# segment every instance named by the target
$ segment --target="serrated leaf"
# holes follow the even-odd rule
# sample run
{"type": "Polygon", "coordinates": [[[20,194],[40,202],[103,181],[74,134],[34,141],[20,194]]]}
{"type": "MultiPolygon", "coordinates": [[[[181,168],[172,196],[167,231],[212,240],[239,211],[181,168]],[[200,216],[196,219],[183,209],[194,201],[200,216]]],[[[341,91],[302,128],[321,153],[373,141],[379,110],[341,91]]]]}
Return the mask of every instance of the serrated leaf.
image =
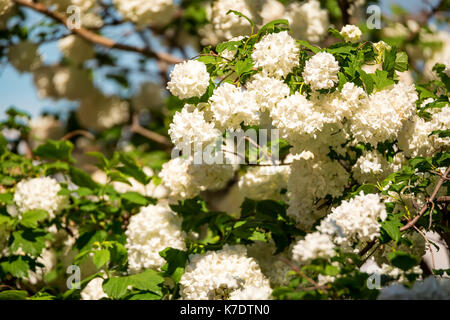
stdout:
{"type": "Polygon", "coordinates": [[[59,160],[64,159],[74,163],[74,160],[72,156],[72,152],[74,147],[70,141],[66,140],[61,141],[47,140],[46,143],[39,146],[33,150],[33,154],[41,158],[48,159],[54,159],[59,160]]]}
{"type": "Polygon", "coordinates": [[[407,52],[397,52],[395,60],[395,70],[402,72],[407,71],[408,69],[408,55],[405,53],[407,52]]]}
{"type": "Polygon", "coordinates": [[[81,170],[77,168],[73,167],[71,167],[69,172],[72,182],[81,187],[84,187],[93,190],[97,189],[100,186],[95,182],[94,182],[90,176],[88,174],[81,170]]]}
{"type": "Polygon", "coordinates": [[[93,260],[94,264],[100,269],[102,267],[110,261],[110,254],[109,250],[105,249],[100,249],[102,250],[96,250],[94,251],[93,260]]]}
{"type": "Polygon", "coordinates": [[[12,236],[14,240],[11,246],[12,250],[15,251],[21,249],[26,253],[32,256],[36,256],[40,255],[42,251],[46,247],[45,241],[48,237],[47,233],[43,231],[26,229],[26,230],[13,232],[12,236]]]}
{"type": "Polygon", "coordinates": [[[128,193],[121,194],[121,197],[126,200],[139,205],[144,206],[149,204],[149,201],[145,197],[140,194],[136,192],[126,192],[128,193]]]}
{"type": "Polygon", "coordinates": [[[38,224],[39,221],[42,221],[46,219],[48,215],[48,212],[44,210],[31,210],[33,211],[28,211],[23,214],[21,219],[20,222],[21,225],[27,228],[36,228],[38,224]]]}
{"type": "Polygon", "coordinates": [[[0,300],[26,300],[26,299],[28,295],[27,291],[21,290],[6,290],[8,291],[4,291],[0,292],[0,300]]]}
{"type": "Polygon", "coordinates": [[[388,257],[389,260],[392,265],[401,269],[405,271],[409,270],[420,263],[420,258],[417,257],[406,252],[400,251],[394,251],[389,254],[388,257]]]}
{"type": "Polygon", "coordinates": [[[242,76],[241,75],[250,71],[253,69],[253,63],[251,59],[247,58],[248,59],[238,61],[235,66],[235,70],[238,76],[242,76]]]}

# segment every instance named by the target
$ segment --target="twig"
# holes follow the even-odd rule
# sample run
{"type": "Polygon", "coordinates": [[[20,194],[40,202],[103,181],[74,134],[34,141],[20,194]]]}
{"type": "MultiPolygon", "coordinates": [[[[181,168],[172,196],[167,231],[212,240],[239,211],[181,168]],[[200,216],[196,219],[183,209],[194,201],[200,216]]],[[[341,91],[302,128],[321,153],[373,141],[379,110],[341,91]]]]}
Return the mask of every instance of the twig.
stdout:
{"type": "Polygon", "coordinates": [[[283,257],[278,257],[278,259],[279,259],[290,267],[291,267],[293,271],[294,271],[303,278],[305,279],[313,285],[316,290],[321,290],[325,292],[326,294],[328,293],[326,289],[321,286],[315,281],[311,278],[306,275],[292,263],[288,260],[283,257]]]}
{"type": "Polygon", "coordinates": [[[432,247],[430,243],[423,232],[418,228],[414,225],[413,228],[423,237],[427,244],[430,250],[431,255],[432,259],[432,265],[433,269],[436,269],[434,255],[432,249],[432,247]]]}
{"type": "Polygon", "coordinates": [[[134,115],[133,116],[133,121],[130,130],[135,133],[139,134],[143,136],[160,144],[164,145],[168,147],[172,147],[173,146],[170,140],[164,136],[157,133],[144,128],[139,124],[139,119],[137,114],[136,114],[134,115]]]}
{"type": "Polygon", "coordinates": [[[176,64],[185,61],[170,54],[161,52],[156,52],[148,48],[137,47],[119,43],[95,33],[85,28],[78,28],[70,29],[67,24],[67,19],[63,14],[50,10],[45,6],[39,3],[29,2],[26,0],[12,0],[17,4],[32,9],[45,15],[61,23],[73,33],[78,35],[89,42],[109,48],[139,53],[151,58],[155,58],[159,60],[164,61],[170,64],[176,64]]]}
{"type": "Polygon", "coordinates": [[[450,167],[448,167],[443,175],[438,182],[432,194],[425,205],[424,205],[419,213],[415,218],[411,220],[404,226],[400,228],[400,232],[408,229],[414,226],[420,218],[424,215],[428,208],[429,204],[433,202],[436,196],[443,184],[446,179],[446,178],[450,171],[450,167]]]}
{"type": "Polygon", "coordinates": [[[81,135],[91,140],[95,140],[95,136],[91,133],[85,130],[84,130],[78,129],[80,130],[75,130],[64,135],[60,140],[64,141],[65,140],[69,140],[75,136],[80,135],[81,135]]]}

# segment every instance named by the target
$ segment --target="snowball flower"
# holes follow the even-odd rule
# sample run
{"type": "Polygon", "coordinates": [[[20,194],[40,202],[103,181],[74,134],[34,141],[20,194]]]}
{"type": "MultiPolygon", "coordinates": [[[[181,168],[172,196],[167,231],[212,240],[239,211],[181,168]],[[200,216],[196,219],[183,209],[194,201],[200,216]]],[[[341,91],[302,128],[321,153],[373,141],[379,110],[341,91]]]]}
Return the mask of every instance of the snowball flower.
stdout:
{"type": "Polygon", "coordinates": [[[211,111],[214,115],[218,128],[223,129],[236,129],[240,128],[240,125],[243,121],[245,125],[253,125],[257,124],[259,119],[258,110],[258,106],[256,103],[254,94],[250,92],[237,87],[229,83],[225,83],[216,89],[210,99],[211,111]]]}
{"type": "Polygon", "coordinates": [[[357,27],[357,26],[348,24],[341,28],[340,34],[344,37],[345,41],[350,42],[355,42],[359,41],[362,34],[361,30],[357,27]]]}
{"type": "Polygon", "coordinates": [[[281,77],[286,77],[295,67],[299,66],[299,54],[300,50],[294,39],[289,35],[287,31],[283,31],[278,33],[273,33],[265,35],[259,42],[255,44],[255,48],[252,57],[255,67],[262,68],[263,73],[269,76],[280,78],[281,77]]]}
{"type": "Polygon", "coordinates": [[[253,258],[248,258],[246,248],[241,245],[232,246],[226,245],[221,250],[215,251],[209,251],[204,254],[194,254],[189,257],[190,263],[186,266],[185,271],[180,281],[181,286],[180,293],[182,299],[191,300],[207,300],[249,298],[249,288],[257,288],[259,294],[254,298],[263,299],[268,299],[272,291],[270,287],[268,279],[263,275],[258,265],[253,258]]]}
{"type": "Polygon", "coordinates": [[[329,24],[328,13],[326,9],[321,9],[319,1],[315,0],[310,0],[303,3],[293,2],[286,9],[287,14],[286,19],[288,20],[292,35],[297,39],[305,39],[311,42],[318,42],[326,36],[329,24]]]}
{"type": "Polygon", "coordinates": [[[381,225],[380,221],[384,221],[387,216],[386,208],[381,198],[378,194],[365,194],[361,191],[359,195],[352,199],[343,201],[340,206],[333,208],[331,213],[323,220],[318,228],[320,232],[334,236],[334,241],[338,244],[346,244],[355,241],[371,241],[380,235],[380,229],[381,225]]]}
{"type": "Polygon", "coordinates": [[[133,22],[140,26],[152,25],[153,26],[161,26],[169,23],[175,11],[175,5],[173,0],[114,0],[113,3],[117,10],[125,19],[133,22]]]}
{"type": "Polygon", "coordinates": [[[162,180],[162,184],[169,190],[169,196],[175,200],[182,199],[188,199],[194,197],[200,193],[200,186],[194,183],[192,177],[188,172],[192,159],[185,159],[178,157],[167,162],[163,164],[161,172],[160,171],[159,176],[162,180]]]}
{"type": "Polygon", "coordinates": [[[164,104],[164,99],[161,86],[155,83],[150,82],[146,82],[141,84],[138,94],[132,98],[132,104],[135,109],[139,110],[148,109],[153,110],[157,110],[162,108],[164,104]]]}
{"type": "Polygon", "coordinates": [[[227,40],[239,36],[248,34],[251,29],[251,25],[245,18],[237,16],[233,13],[228,13],[231,9],[242,13],[251,19],[254,18],[247,0],[218,0],[213,3],[211,13],[211,21],[214,30],[211,30],[216,33],[219,38],[227,40]]]}
{"type": "Polygon", "coordinates": [[[29,136],[32,140],[31,143],[34,149],[42,142],[48,139],[58,140],[62,137],[64,133],[64,129],[62,123],[57,119],[53,116],[47,115],[49,116],[42,116],[36,117],[31,119],[29,123],[30,131],[29,136]]]}
{"type": "Polygon", "coordinates": [[[130,218],[130,222],[125,233],[127,240],[125,247],[128,252],[128,264],[130,272],[135,273],[148,268],[159,268],[165,264],[165,260],[158,253],[168,247],[184,250],[185,246],[184,239],[185,235],[181,228],[181,218],[176,215],[167,205],[157,204],[141,208],[140,212],[130,218]]]}
{"type": "Polygon", "coordinates": [[[202,111],[195,109],[191,111],[191,106],[187,105],[182,110],[174,115],[173,121],[170,125],[169,130],[169,134],[173,143],[174,143],[177,148],[184,150],[191,150],[197,146],[205,146],[214,142],[220,135],[220,131],[214,128],[214,124],[206,122],[202,111]]]}
{"type": "Polygon", "coordinates": [[[14,201],[19,211],[19,215],[31,210],[45,210],[49,213],[50,218],[54,218],[56,214],[63,210],[68,203],[68,199],[64,196],[57,194],[61,191],[61,187],[57,181],[50,177],[42,177],[25,180],[21,180],[17,185],[14,195],[14,201]]]}
{"type": "Polygon", "coordinates": [[[42,62],[42,59],[38,52],[38,46],[31,42],[27,41],[23,41],[13,45],[9,47],[8,54],[8,59],[12,65],[16,68],[18,72],[29,72],[41,66],[42,62]]]}
{"type": "Polygon", "coordinates": [[[90,281],[84,289],[80,292],[81,298],[83,300],[99,300],[103,298],[108,298],[107,294],[103,291],[102,284],[103,286],[104,279],[100,278],[97,277],[90,281]]]}
{"type": "Polygon", "coordinates": [[[283,81],[263,75],[259,73],[252,77],[252,79],[245,85],[248,91],[254,94],[257,103],[259,107],[260,111],[271,110],[278,104],[281,100],[289,95],[290,91],[289,87],[283,81]]]}
{"type": "Polygon", "coordinates": [[[315,233],[310,233],[305,236],[305,239],[298,241],[293,248],[292,251],[293,260],[303,263],[306,263],[312,260],[320,258],[327,258],[331,257],[335,254],[334,250],[335,246],[331,240],[330,236],[326,234],[322,234],[318,232],[313,232],[315,233]]]}
{"type": "Polygon", "coordinates": [[[310,84],[311,89],[315,90],[332,88],[338,81],[338,73],[340,68],[338,63],[332,54],[325,52],[319,52],[306,61],[305,68],[302,74],[306,84],[310,84]]]}
{"type": "Polygon", "coordinates": [[[210,77],[205,65],[201,62],[194,60],[189,60],[175,65],[173,70],[170,75],[171,80],[168,82],[167,87],[171,93],[181,99],[186,99],[194,97],[201,97],[206,91],[209,85],[210,77]]]}
{"type": "Polygon", "coordinates": [[[83,62],[93,58],[95,56],[95,52],[91,44],[82,38],[78,36],[74,35],[69,35],[58,41],[59,48],[63,54],[65,56],[77,63],[83,63],[83,62]]]}

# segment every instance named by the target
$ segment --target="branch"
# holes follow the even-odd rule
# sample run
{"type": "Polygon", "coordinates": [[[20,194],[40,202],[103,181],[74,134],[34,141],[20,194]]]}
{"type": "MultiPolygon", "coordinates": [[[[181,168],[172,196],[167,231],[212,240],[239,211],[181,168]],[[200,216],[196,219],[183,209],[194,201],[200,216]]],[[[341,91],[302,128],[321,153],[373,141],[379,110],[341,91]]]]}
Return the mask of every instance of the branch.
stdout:
{"type": "Polygon", "coordinates": [[[290,267],[291,267],[293,271],[294,271],[313,285],[316,290],[321,290],[325,292],[326,294],[328,293],[326,289],[322,286],[321,286],[315,281],[311,278],[306,275],[292,263],[288,260],[283,257],[279,257],[278,259],[279,259],[290,267]]]}
{"type": "Polygon", "coordinates": [[[176,64],[185,61],[170,54],[161,52],[155,52],[148,48],[137,47],[119,43],[95,33],[85,28],[78,28],[70,29],[67,24],[67,19],[63,14],[50,10],[45,6],[39,3],[29,2],[26,0],[12,0],[17,4],[32,9],[45,15],[57,21],[65,26],[68,30],[89,42],[95,44],[112,49],[116,49],[126,51],[139,53],[151,58],[155,58],[170,64],[176,64]]]}
{"type": "Polygon", "coordinates": [[[450,171],[450,167],[447,168],[447,169],[436,185],[434,190],[427,202],[422,208],[418,215],[411,220],[404,226],[399,231],[403,231],[408,229],[414,226],[420,218],[424,215],[427,210],[429,205],[432,204],[437,194],[442,186],[448,175],[450,171]]]}
{"type": "Polygon", "coordinates": [[[158,143],[168,147],[172,147],[173,146],[170,140],[164,136],[157,133],[144,128],[139,124],[139,119],[137,114],[135,114],[134,116],[133,114],[133,119],[130,131],[139,134],[145,137],[158,143]]]}

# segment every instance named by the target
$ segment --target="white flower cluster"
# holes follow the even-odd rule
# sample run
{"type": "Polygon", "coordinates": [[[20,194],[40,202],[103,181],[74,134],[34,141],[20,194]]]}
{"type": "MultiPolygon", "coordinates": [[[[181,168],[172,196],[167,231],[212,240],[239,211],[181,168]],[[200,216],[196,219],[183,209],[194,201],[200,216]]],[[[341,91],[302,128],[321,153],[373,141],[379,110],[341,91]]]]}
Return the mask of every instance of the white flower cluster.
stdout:
{"type": "Polygon", "coordinates": [[[234,167],[230,164],[194,164],[193,158],[186,159],[179,157],[177,157],[163,164],[163,167],[158,176],[162,179],[162,183],[169,191],[169,195],[171,199],[176,200],[185,199],[194,197],[206,189],[217,190],[224,188],[229,180],[233,178],[234,174],[234,167]]]}
{"type": "Polygon", "coordinates": [[[305,39],[311,42],[315,42],[316,43],[323,39],[327,33],[329,22],[327,10],[321,9],[319,0],[309,0],[301,4],[296,2],[290,4],[286,9],[286,14],[285,16],[289,22],[292,35],[298,39],[305,39]]]}
{"type": "Polygon", "coordinates": [[[77,117],[81,125],[96,130],[103,130],[128,121],[129,117],[129,106],[128,102],[122,100],[116,96],[106,96],[99,92],[95,92],[93,95],[85,96],[81,102],[80,106],[77,110],[77,117]]]}
{"type": "Polygon", "coordinates": [[[38,52],[38,45],[28,41],[23,41],[9,47],[8,54],[8,60],[20,73],[25,72],[29,72],[34,70],[41,66],[42,62],[42,58],[38,52]]]}
{"type": "Polygon", "coordinates": [[[247,246],[247,252],[249,257],[254,258],[260,267],[263,274],[269,279],[271,286],[275,287],[287,285],[289,281],[289,277],[288,273],[291,269],[289,265],[279,259],[279,257],[287,258],[287,254],[281,253],[274,255],[276,249],[275,245],[272,241],[270,242],[256,241],[251,245],[247,246]]]}
{"type": "Polygon", "coordinates": [[[210,109],[214,116],[216,123],[216,127],[223,129],[239,129],[242,122],[246,125],[253,125],[257,124],[259,120],[258,113],[258,106],[255,100],[255,96],[250,92],[246,90],[243,90],[229,83],[224,83],[215,90],[214,93],[210,99],[210,109]]]}
{"type": "Polygon", "coordinates": [[[172,141],[176,147],[183,150],[186,149],[190,150],[196,147],[203,147],[212,143],[220,136],[221,132],[215,128],[213,123],[206,122],[203,111],[200,111],[193,106],[187,104],[180,112],[176,112],[173,118],[173,122],[170,124],[169,133],[172,141]]]}
{"type": "Polygon", "coordinates": [[[318,157],[309,152],[303,152],[292,164],[288,184],[288,192],[290,196],[289,207],[287,212],[290,216],[294,217],[303,229],[309,229],[315,221],[326,213],[318,208],[317,200],[321,199],[328,195],[337,197],[341,195],[348,180],[349,175],[345,170],[337,161],[333,161],[325,157],[318,157]]]}
{"type": "Polygon", "coordinates": [[[63,54],[63,55],[67,57],[74,62],[79,64],[91,59],[95,56],[95,52],[91,45],[85,40],[75,35],[70,35],[58,41],[58,45],[60,50],[63,54]]]}
{"type": "Polygon", "coordinates": [[[437,108],[429,109],[433,116],[429,122],[419,116],[415,116],[408,121],[398,136],[398,145],[400,149],[402,149],[406,156],[413,157],[421,156],[424,157],[428,157],[436,152],[448,149],[450,146],[450,137],[440,137],[436,134],[430,135],[433,131],[449,129],[450,123],[450,108],[448,105],[442,108],[437,108]]]}
{"type": "Polygon", "coordinates": [[[181,286],[180,293],[182,299],[193,300],[210,300],[247,299],[250,297],[258,299],[268,299],[272,291],[268,280],[262,273],[260,268],[253,258],[248,258],[246,247],[241,245],[231,246],[225,245],[220,251],[209,251],[204,254],[196,254],[189,257],[189,262],[180,281],[181,286]]]}
{"type": "Polygon", "coordinates": [[[369,241],[373,240],[380,235],[380,221],[384,221],[387,216],[385,205],[378,194],[365,194],[362,192],[354,198],[349,200],[345,200],[337,207],[332,209],[331,213],[323,220],[317,229],[322,233],[327,234],[333,237],[333,241],[337,244],[345,246],[347,244],[351,245],[354,241],[369,241]]]}
{"type": "Polygon", "coordinates": [[[401,153],[397,153],[394,158],[392,163],[389,163],[383,155],[376,150],[371,151],[364,151],[362,155],[358,159],[356,163],[352,168],[353,176],[360,184],[371,183],[376,183],[377,181],[381,181],[385,178],[391,173],[397,171],[405,161],[404,155],[401,153]]]}
{"type": "Polygon", "coordinates": [[[37,147],[40,143],[45,142],[45,140],[50,139],[56,140],[62,137],[64,133],[64,129],[62,123],[53,116],[47,115],[49,116],[43,116],[32,118],[29,123],[30,130],[29,135],[31,142],[33,148],[37,147]]]}
{"type": "Polygon", "coordinates": [[[357,26],[348,24],[341,28],[340,34],[344,37],[345,41],[350,42],[355,42],[359,41],[362,34],[361,30],[357,27],[357,26]]]}
{"type": "Polygon", "coordinates": [[[157,204],[141,208],[140,212],[130,218],[130,222],[125,233],[127,237],[127,242],[125,246],[128,252],[128,263],[130,272],[135,273],[148,268],[159,268],[166,262],[158,253],[168,247],[184,250],[185,246],[184,239],[185,235],[181,228],[181,218],[176,215],[167,205],[161,204],[157,204]]]}
{"type": "Polygon", "coordinates": [[[213,3],[211,10],[211,19],[212,25],[217,37],[221,40],[228,40],[234,37],[247,34],[251,31],[251,25],[247,20],[232,13],[228,14],[229,10],[234,10],[242,13],[251,19],[254,18],[248,1],[244,0],[219,0],[213,3]]]}
{"type": "Polygon", "coordinates": [[[41,177],[21,181],[17,184],[14,196],[14,202],[17,207],[19,215],[31,210],[45,210],[49,213],[50,218],[54,218],[56,214],[63,210],[68,203],[67,197],[57,194],[61,191],[61,187],[57,181],[50,177],[41,177]]]}
{"type": "Polygon", "coordinates": [[[90,281],[86,286],[80,293],[82,301],[83,300],[99,300],[103,298],[108,298],[107,294],[103,291],[103,287],[102,287],[104,280],[105,279],[97,277],[90,281]]]}
{"type": "Polygon", "coordinates": [[[414,284],[412,288],[410,289],[400,284],[394,284],[388,287],[383,288],[378,298],[380,300],[450,300],[450,279],[443,278],[439,279],[433,276],[429,276],[423,281],[418,281],[414,284]]]}
{"type": "Polygon", "coordinates": [[[283,98],[287,97],[290,93],[289,87],[281,80],[263,75],[259,73],[252,77],[252,78],[246,85],[247,90],[252,93],[255,97],[257,103],[261,112],[263,112],[267,110],[271,112],[283,98]]]}
{"type": "Polygon", "coordinates": [[[126,19],[131,21],[142,27],[150,25],[153,26],[163,26],[169,22],[172,18],[176,8],[173,0],[114,0],[113,3],[118,12],[126,19]]]}
{"type": "Polygon", "coordinates": [[[239,193],[244,197],[255,200],[283,200],[284,198],[281,193],[283,189],[287,189],[287,183],[290,172],[290,166],[278,166],[264,165],[260,166],[250,167],[244,175],[240,177],[238,183],[239,193]]]}
{"type": "Polygon", "coordinates": [[[209,85],[210,77],[205,65],[201,62],[194,60],[188,60],[190,61],[185,61],[176,65],[170,75],[171,80],[168,82],[167,87],[171,93],[181,99],[185,99],[202,96],[206,91],[209,85]]]}
{"type": "Polygon", "coordinates": [[[302,263],[307,263],[314,259],[323,258],[327,259],[328,258],[334,256],[335,252],[334,249],[335,245],[332,240],[328,234],[323,234],[319,232],[314,232],[306,235],[304,239],[297,242],[292,250],[292,254],[293,260],[302,263]]]}
{"type": "Polygon", "coordinates": [[[286,77],[294,68],[299,66],[299,55],[300,49],[293,38],[289,35],[287,31],[283,31],[278,33],[273,33],[265,35],[259,42],[255,44],[255,48],[252,54],[252,58],[255,63],[255,67],[262,69],[263,74],[277,78],[286,77]]]}
{"type": "Polygon", "coordinates": [[[324,89],[328,89],[334,86],[338,81],[338,73],[340,68],[338,63],[332,54],[325,52],[319,52],[306,61],[305,68],[303,74],[302,74],[306,84],[310,84],[311,89],[315,90],[324,89]]]}

